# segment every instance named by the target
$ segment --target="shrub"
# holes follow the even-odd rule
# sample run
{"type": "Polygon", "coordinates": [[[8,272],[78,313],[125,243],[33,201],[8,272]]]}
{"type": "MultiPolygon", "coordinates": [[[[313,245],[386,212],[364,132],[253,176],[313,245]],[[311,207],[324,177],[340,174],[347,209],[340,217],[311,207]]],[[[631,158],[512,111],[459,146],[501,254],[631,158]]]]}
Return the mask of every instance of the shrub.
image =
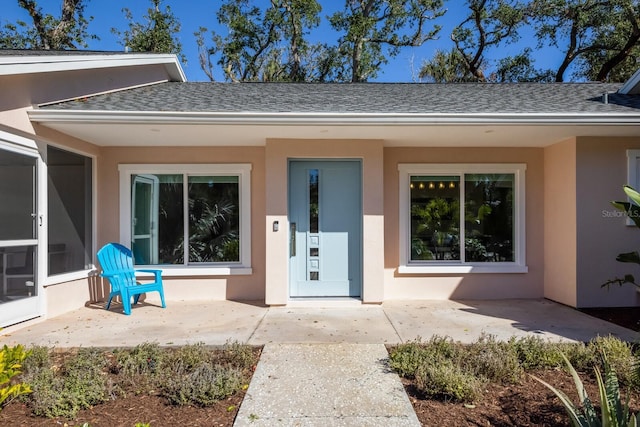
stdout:
{"type": "Polygon", "coordinates": [[[464,371],[450,360],[443,359],[438,363],[428,363],[420,365],[415,373],[415,380],[416,386],[425,396],[434,397],[463,402],[472,402],[478,399],[481,395],[483,385],[484,381],[469,373],[464,371]]]}
{"type": "Polygon", "coordinates": [[[55,369],[47,358],[42,357],[42,352],[38,358],[41,364],[34,362],[25,376],[25,380],[31,385],[33,392],[29,397],[28,403],[35,415],[53,418],[57,417],[74,418],[79,410],[89,407],[107,400],[109,385],[104,372],[107,362],[103,353],[96,349],[80,349],[76,354],[67,359],[59,370],[55,369]]]}
{"type": "Polygon", "coordinates": [[[509,342],[497,341],[493,335],[482,334],[478,340],[467,347],[463,357],[462,364],[467,372],[491,381],[502,383],[517,383],[522,376],[523,370],[518,359],[518,355],[515,346],[509,342]]]}
{"type": "Polygon", "coordinates": [[[460,351],[460,345],[453,342],[452,338],[434,335],[427,342],[422,343],[420,338],[414,341],[402,344],[395,347],[391,350],[389,362],[391,368],[398,372],[401,376],[409,378],[414,378],[416,372],[419,367],[425,364],[434,363],[441,360],[446,359],[452,360],[457,358],[460,351]]]}
{"type": "Polygon", "coordinates": [[[213,358],[212,356],[212,352],[204,346],[204,343],[197,343],[180,347],[174,351],[172,351],[168,357],[167,356],[163,362],[163,366],[168,365],[170,366],[180,362],[187,371],[192,371],[197,367],[205,363],[211,363],[213,358]]]}
{"type": "Polygon", "coordinates": [[[235,393],[242,386],[242,374],[240,370],[232,368],[208,364],[201,364],[191,372],[185,371],[182,366],[177,367],[176,371],[173,376],[168,376],[164,379],[162,387],[162,393],[173,405],[185,405],[194,404],[200,406],[208,406],[235,393]]]}
{"type": "Polygon", "coordinates": [[[144,375],[151,376],[155,373],[162,362],[165,354],[157,343],[143,343],[131,349],[118,350],[115,354],[117,362],[117,367],[118,371],[133,377],[144,375]]]}
{"type": "Polygon", "coordinates": [[[242,369],[248,369],[256,364],[257,360],[252,347],[246,344],[242,344],[236,341],[227,341],[223,347],[221,356],[215,361],[218,363],[242,369]]]}
{"type": "Polygon", "coordinates": [[[607,363],[609,364],[611,369],[616,373],[617,379],[621,384],[626,385],[631,384],[634,377],[634,365],[635,361],[630,344],[610,335],[605,337],[597,337],[590,341],[588,345],[592,347],[595,354],[602,356],[597,359],[597,365],[601,371],[605,370],[605,361],[602,355],[606,354],[607,363]]]}
{"type": "Polygon", "coordinates": [[[23,346],[19,345],[12,347],[4,346],[0,352],[0,411],[6,403],[19,396],[25,395],[31,392],[30,385],[23,383],[12,383],[13,378],[20,374],[23,361],[28,357],[29,352],[25,350],[23,346]]]}
{"type": "Polygon", "coordinates": [[[562,367],[563,361],[558,344],[548,342],[539,337],[529,336],[518,338],[519,339],[511,338],[510,343],[514,348],[521,365],[523,369],[528,370],[548,368],[553,368],[562,367]]]}

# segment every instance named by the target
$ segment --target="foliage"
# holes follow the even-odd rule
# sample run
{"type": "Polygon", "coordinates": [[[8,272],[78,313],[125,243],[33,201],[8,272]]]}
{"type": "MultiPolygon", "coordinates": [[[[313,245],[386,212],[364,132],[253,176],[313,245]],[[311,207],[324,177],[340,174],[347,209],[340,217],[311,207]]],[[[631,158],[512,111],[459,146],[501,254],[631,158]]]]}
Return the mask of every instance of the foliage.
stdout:
{"type": "Polygon", "coordinates": [[[151,394],[165,396],[171,404],[207,406],[236,392],[246,386],[250,369],[257,363],[257,354],[252,347],[234,341],[226,343],[222,349],[213,350],[200,343],[171,348],[162,348],[156,343],[143,343],[133,348],[116,349],[111,352],[90,348],[82,348],[70,355],[63,353],[55,354],[53,348],[35,347],[29,351],[29,355],[25,360],[24,381],[34,392],[21,398],[36,416],[49,417],[75,418],[79,410],[116,398],[132,388],[135,394],[151,394]]]}
{"type": "Polygon", "coordinates": [[[162,393],[173,405],[187,405],[194,404],[200,406],[208,406],[235,393],[242,386],[242,375],[240,370],[227,368],[202,362],[192,370],[187,369],[185,365],[179,364],[174,365],[174,369],[171,375],[166,376],[162,382],[162,393]]]}
{"type": "Polygon", "coordinates": [[[13,382],[12,380],[21,373],[22,364],[29,355],[29,351],[26,351],[23,346],[19,345],[12,347],[4,345],[0,353],[0,409],[16,397],[30,393],[31,389],[29,385],[24,383],[13,382]]]}
{"type": "Polygon", "coordinates": [[[438,24],[426,31],[425,24],[443,16],[446,11],[441,0],[364,0],[362,1],[346,1],[344,10],[335,13],[329,19],[331,26],[342,34],[338,41],[338,50],[346,69],[350,71],[349,82],[363,82],[376,77],[382,65],[388,63],[388,58],[398,56],[401,47],[414,47],[423,45],[426,41],[435,39],[441,28],[438,24]]]}
{"type": "Polygon", "coordinates": [[[604,377],[598,368],[594,368],[598,387],[600,400],[601,416],[600,420],[591,400],[586,392],[582,381],[568,359],[563,355],[566,366],[573,378],[580,403],[577,407],[568,396],[548,383],[532,375],[532,377],[547,387],[559,398],[565,409],[573,426],[602,426],[606,427],[631,426],[637,426],[638,422],[636,415],[630,414],[628,403],[623,404],[621,400],[619,383],[614,369],[610,366],[603,352],[604,377]]]}
{"type": "Polygon", "coordinates": [[[587,344],[592,347],[594,354],[606,354],[606,361],[601,358],[596,359],[597,365],[601,371],[606,371],[605,361],[609,365],[611,369],[615,371],[619,382],[623,385],[631,385],[635,375],[635,358],[630,344],[615,337],[611,336],[596,337],[587,344]]]}
{"type": "Polygon", "coordinates": [[[128,29],[122,32],[115,28],[111,28],[111,32],[119,38],[123,46],[135,52],[173,53],[178,55],[183,62],[186,62],[186,58],[182,52],[182,46],[177,36],[181,28],[180,22],[172,12],[168,5],[163,12],[160,8],[163,0],[151,0],[152,7],[148,9],[147,14],[143,18],[145,22],[136,22],[130,9],[124,7],[123,11],[128,22],[128,29]]]}
{"type": "MultiPolygon", "coordinates": [[[[631,202],[619,201],[612,201],[611,204],[619,210],[625,213],[627,217],[634,221],[635,227],[640,227],[640,194],[636,190],[626,184],[623,188],[625,193],[631,200],[631,202]]],[[[636,283],[635,277],[631,274],[627,274],[622,278],[616,277],[605,282],[601,287],[609,288],[612,285],[616,284],[620,286],[628,283],[640,288],[640,284],[636,283]]],[[[619,254],[615,259],[620,262],[640,264],[640,255],[637,250],[632,252],[624,253],[619,254]]]]}
{"type": "Polygon", "coordinates": [[[88,33],[88,26],[93,17],[86,18],[84,14],[86,0],[63,0],[61,13],[59,18],[49,14],[43,14],[36,0],[18,0],[18,5],[28,13],[31,23],[19,20],[14,23],[6,23],[0,30],[0,48],[7,49],[74,49],[88,47],[87,40],[97,39],[97,36],[88,33]]]}
{"type": "Polygon", "coordinates": [[[473,402],[482,396],[482,388],[485,381],[464,370],[463,368],[455,364],[450,360],[444,360],[437,363],[420,365],[414,374],[417,388],[427,396],[432,397],[443,398],[446,400],[452,399],[460,402],[473,402]]]}
{"type": "Polygon", "coordinates": [[[305,39],[311,29],[319,26],[321,6],[316,0],[271,0],[270,5],[263,10],[248,0],[225,0],[217,12],[217,21],[228,29],[227,34],[223,36],[211,30],[212,45],[208,47],[205,39],[208,29],[202,26],[196,33],[201,68],[211,81],[215,80],[213,69],[212,56],[219,55],[217,63],[222,69],[225,79],[229,81],[322,81],[333,68],[332,61],[334,54],[321,44],[312,45],[305,39]]]}
{"type": "Polygon", "coordinates": [[[458,344],[454,343],[451,338],[434,335],[428,341],[423,343],[419,337],[416,341],[401,344],[393,348],[390,352],[389,363],[391,368],[404,377],[413,378],[418,368],[425,364],[434,362],[443,359],[457,359],[460,350],[458,344]]]}
{"type": "Polygon", "coordinates": [[[524,371],[520,363],[516,349],[511,343],[496,340],[495,336],[482,334],[477,341],[469,345],[464,353],[462,360],[462,364],[465,368],[465,370],[480,378],[495,382],[513,384],[518,383],[524,371]]]}
{"type": "Polygon", "coordinates": [[[46,365],[40,366],[36,362],[32,365],[28,373],[25,373],[25,381],[31,386],[33,393],[28,396],[27,402],[35,415],[49,417],[62,417],[71,418],[75,417],[78,411],[108,400],[110,393],[110,384],[106,377],[105,372],[107,361],[103,353],[96,349],[79,349],[77,354],[70,356],[60,367],[52,365],[50,357],[46,365]]]}

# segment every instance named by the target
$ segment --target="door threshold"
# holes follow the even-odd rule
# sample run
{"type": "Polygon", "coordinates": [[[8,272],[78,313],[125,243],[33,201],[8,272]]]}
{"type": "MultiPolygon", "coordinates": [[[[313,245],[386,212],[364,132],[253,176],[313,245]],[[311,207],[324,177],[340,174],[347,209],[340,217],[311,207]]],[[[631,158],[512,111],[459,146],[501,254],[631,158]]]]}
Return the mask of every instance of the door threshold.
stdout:
{"type": "Polygon", "coordinates": [[[287,303],[287,307],[296,308],[332,308],[355,307],[363,306],[361,298],[345,297],[291,297],[287,303]]]}

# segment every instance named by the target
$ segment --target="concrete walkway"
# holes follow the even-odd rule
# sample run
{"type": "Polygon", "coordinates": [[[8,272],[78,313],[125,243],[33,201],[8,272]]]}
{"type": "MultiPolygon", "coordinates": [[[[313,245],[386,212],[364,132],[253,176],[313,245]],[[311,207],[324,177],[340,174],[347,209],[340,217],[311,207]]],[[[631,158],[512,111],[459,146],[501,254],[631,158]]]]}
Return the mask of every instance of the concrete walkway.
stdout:
{"type": "Polygon", "coordinates": [[[264,348],[258,365],[246,395],[236,417],[234,427],[257,426],[390,426],[421,426],[398,376],[387,368],[387,351],[383,344],[343,344],[267,344],[264,348]]]}
{"type": "Polygon", "coordinates": [[[390,301],[380,305],[358,305],[348,304],[330,307],[318,307],[311,304],[305,307],[268,307],[258,304],[231,301],[189,302],[169,302],[166,309],[147,303],[135,306],[130,316],[123,315],[121,307],[115,305],[107,312],[101,304],[91,305],[51,319],[7,328],[0,332],[0,345],[24,344],[63,347],[96,346],[103,347],[134,346],[143,342],[156,342],[162,345],[180,345],[200,342],[214,346],[222,345],[229,340],[256,345],[275,343],[342,343],[395,344],[421,338],[427,339],[433,335],[447,336],[464,343],[474,342],[482,333],[491,334],[502,340],[531,335],[554,341],[587,341],[598,335],[614,335],[633,342],[639,337],[635,332],[589,316],[568,307],[546,300],[507,300],[503,301],[390,301]]]}
{"type": "Polygon", "coordinates": [[[395,344],[435,335],[446,336],[464,343],[474,342],[484,332],[502,340],[531,335],[552,341],[587,341],[598,335],[614,335],[627,341],[637,341],[638,333],[586,315],[575,310],[546,300],[510,300],[505,301],[391,301],[377,306],[338,302],[331,306],[319,307],[313,303],[297,303],[290,307],[268,307],[258,304],[228,301],[195,302],[169,302],[166,310],[148,302],[134,307],[130,316],[123,315],[120,306],[107,311],[100,305],[91,305],[52,319],[10,327],[0,332],[0,346],[20,344],[65,347],[95,346],[108,348],[137,345],[144,342],[154,342],[168,346],[202,342],[216,347],[230,341],[264,346],[262,355],[236,420],[235,426],[418,426],[419,423],[397,375],[387,369],[385,344],[395,344]]]}

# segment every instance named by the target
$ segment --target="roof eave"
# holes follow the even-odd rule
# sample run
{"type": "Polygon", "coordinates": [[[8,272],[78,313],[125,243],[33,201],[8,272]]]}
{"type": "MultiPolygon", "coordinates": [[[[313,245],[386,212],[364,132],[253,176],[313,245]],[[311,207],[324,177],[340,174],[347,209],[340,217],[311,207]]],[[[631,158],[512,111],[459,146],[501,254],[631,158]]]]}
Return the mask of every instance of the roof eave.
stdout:
{"type": "Polygon", "coordinates": [[[379,125],[414,125],[463,124],[526,125],[536,124],[569,125],[640,125],[640,114],[621,114],[569,113],[546,114],[538,113],[468,113],[464,114],[444,113],[421,113],[409,114],[379,113],[288,113],[237,112],[182,112],[69,110],[29,110],[28,114],[31,122],[43,122],[144,124],[156,123],[161,124],[207,124],[230,125],[236,124],[251,125],[333,125],[337,126],[362,125],[374,126],[379,125]]]}
{"type": "Polygon", "coordinates": [[[0,75],[11,75],[81,70],[148,65],[164,65],[172,81],[183,82],[187,81],[186,75],[183,70],[178,59],[175,54],[146,54],[125,53],[121,54],[114,54],[78,55],[14,56],[0,57],[0,75]]]}

